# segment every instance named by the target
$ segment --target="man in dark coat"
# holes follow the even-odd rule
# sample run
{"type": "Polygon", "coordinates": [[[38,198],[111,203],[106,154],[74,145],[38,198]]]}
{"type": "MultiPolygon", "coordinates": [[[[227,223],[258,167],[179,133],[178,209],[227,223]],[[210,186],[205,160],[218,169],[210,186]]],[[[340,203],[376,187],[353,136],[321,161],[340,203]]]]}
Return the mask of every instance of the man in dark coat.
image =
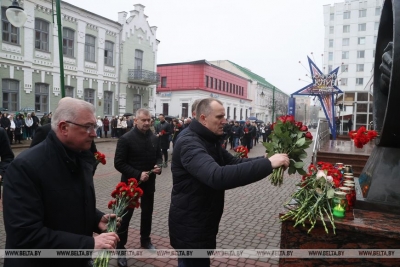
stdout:
{"type": "Polygon", "coordinates": [[[168,151],[170,144],[170,136],[173,132],[173,128],[172,125],[167,122],[163,114],[159,114],[159,118],[160,122],[156,127],[155,132],[156,130],[156,134],[159,138],[160,145],[164,158],[163,167],[167,167],[168,165],[168,151]]]}
{"type": "Polygon", "coordinates": [[[250,152],[253,143],[252,142],[254,135],[255,137],[255,131],[256,133],[254,126],[252,125],[251,124],[249,120],[247,120],[245,125],[243,128],[243,140],[244,146],[246,146],[249,152],[250,152]]]}
{"type": "MultiPolygon", "coordinates": [[[[6,234],[6,249],[114,249],[119,239],[116,233],[101,233],[107,229],[108,216],[96,209],[96,199],[94,189],[92,172],[93,168],[92,161],[93,155],[88,151],[96,134],[96,122],[93,105],[85,101],[67,97],[60,100],[52,120],[52,130],[44,141],[32,148],[24,151],[10,164],[5,175],[3,209],[6,234]],[[93,238],[93,232],[100,234],[93,238]]],[[[4,262],[4,267],[49,266],[77,266],[87,267],[89,258],[6,258],[4,262]]]]}
{"type": "Polygon", "coordinates": [[[6,130],[1,127],[0,128],[0,160],[1,158],[0,165],[0,199],[1,197],[1,190],[2,178],[7,168],[14,158],[14,154],[11,148],[8,136],[6,130]]]}
{"type": "Polygon", "coordinates": [[[117,129],[118,119],[114,116],[112,116],[111,125],[111,136],[112,138],[116,138],[117,136],[117,129]]]}
{"type": "MultiPolygon", "coordinates": [[[[162,161],[161,152],[158,139],[150,130],[151,117],[149,111],[145,109],[139,109],[136,113],[135,123],[136,127],[119,138],[116,149],[114,163],[115,168],[121,173],[121,181],[125,182],[130,178],[135,178],[143,182],[140,185],[144,193],[141,199],[141,224],[140,228],[141,242],[141,246],[147,249],[154,250],[155,248],[151,242],[150,234],[151,234],[152,217],[154,202],[155,182],[156,174],[160,174],[162,161]]],[[[125,249],[128,235],[128,227],[133,213],[133,209],[129,209],[123,218],[120,228],[118,229],[120,240],[117,246],[118,249],[125,249]]],[[[120,257],[117,264],[121,267],[127,266],[127,262],[125,257],[120,257]]]]}
{"type": "MultiPolygon", "coordinates": [[[[225,116],[225,109],[219,100],[211,98],[201,100],[196,109],[196,120],[193,120],[186,132],[182,133],[175,146],[171,167],[173,178],[173,184],[169,217],[169,233],[171,246],[177,249],[215,249],[219,224],[224,208],[224,194],[225,190],[243,186],[260,180],[272,173],[273,168],[289,165],[289,157],[285,154],[277,154],[268,159],[263,156],[256,158],[241,159],[234,156],[220,146],[223,133],[223,126],[226,121],[225,116]]],[[[210,258],[178,258],[178,266],[210,266],[210,258]]]]}

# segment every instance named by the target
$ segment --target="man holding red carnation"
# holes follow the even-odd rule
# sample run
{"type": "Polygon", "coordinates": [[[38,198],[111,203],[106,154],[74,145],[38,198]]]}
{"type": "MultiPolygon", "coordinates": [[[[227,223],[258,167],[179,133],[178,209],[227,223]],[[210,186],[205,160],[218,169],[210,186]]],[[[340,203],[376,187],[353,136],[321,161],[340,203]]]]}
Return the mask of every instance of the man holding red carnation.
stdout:
{"type": "MultiPolygon", "coordinates": [[[[196,117],[185,131],[181,133],[175,145],[171,167],[173,178],[173,185],[169,215],[169,227],[170,243],[174,249],[215,249],[219,224],[224,208],[224,195],[226,190],[249,184],[261,180],[270,174],[274,168],[282,166],[289,167],[289,159],[286,154],[276,154],[268,158],[262,156],[254,158],[237,158],[221,147],[221,143],[223,135],[223,127],[226,122],[225,115],[225,109],[220,101],[214,98],[207,98],[200,101],[196,109],[196,117]]],[[[210,258],[178,258],[178,266],[182,267],[189,266],[210,266],[210,258]]]]}
{"type": "MultiPolygon", "coordinates": [[[[141,199],[140,242],[141,240],[141,247],[154,251],[155,249],[150,237],[151,232],[156,176],[161,174],[162,157],[159,139],[153,133],[150,129],[151,121],[151,115],[149,111],[145,109],[140,109],[136,111],[135,123],[135,127],[130,131],[123,135],[118,141],[115,154],[114,165],[117,170],[121,173],[121,182],[127,182],[129,178],[136,178],[142,182],[140,185],[143,191],[141,199]]],[[[133,214],[133,209],[128,209],[126,214],[122,219],[121,225],[118,231],[121,242],[118,243],[117,249],[125,249],[128,236],[128,229],[131,218],[133,214]]],[[[118,266],[123,267],[127,266],[127,262],[125,257],[118,258],[118,266]]]]}
{"type": "MultiPolygon", "coordinates": [[[[96,209],[96,200],[93,182],[93,155],[89,150],[93,140],[96,136],[96,122],[94,106],[85,101],[67,97],[60,100],[51,122],[52,131],[48,134],[46,139],[34,147],[24,151],[11,163],[7,170],[4,185],[4,221],[6,233],[6,249],[114,249],[119,239],[116,233],[101,233],[107,229],[108,216],[96,209]],[[93,232],[100,233],[93,238],[93,232]]],[[[70,267],[87,266],[89,259],[81,258],[9,258],[5,257],[4,267],[40,267],[45,266],[70,267]]]]}

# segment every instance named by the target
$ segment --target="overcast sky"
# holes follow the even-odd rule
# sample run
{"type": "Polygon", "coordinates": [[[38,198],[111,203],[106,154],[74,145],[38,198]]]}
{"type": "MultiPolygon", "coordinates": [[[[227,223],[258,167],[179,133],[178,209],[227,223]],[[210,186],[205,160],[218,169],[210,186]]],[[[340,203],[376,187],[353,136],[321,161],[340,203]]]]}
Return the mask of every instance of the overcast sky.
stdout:
{"type": "Polygon", "coordinates": [[[158,49],[158,64],[192,61],[204,59],[209,61],[216,60],[229,60],[249,69],[288,94],[292,93],[309,84],[299,79],[311,81],[305,76],[308,72],[299,62],[300,60],[307,69],[307,57],[313,52],[315,62],[322,70],[322,57],[324,46],[323,5],[344,2],[344,0],[113,0],[63,0],[72,4],[115,21],[118,19],[118,12],[123,11],[129,12],[134,9],[133,5],[139,3],[145,6],[145,10],[150,26],[158,26],[157,38],[160,42],[158,49]]]}

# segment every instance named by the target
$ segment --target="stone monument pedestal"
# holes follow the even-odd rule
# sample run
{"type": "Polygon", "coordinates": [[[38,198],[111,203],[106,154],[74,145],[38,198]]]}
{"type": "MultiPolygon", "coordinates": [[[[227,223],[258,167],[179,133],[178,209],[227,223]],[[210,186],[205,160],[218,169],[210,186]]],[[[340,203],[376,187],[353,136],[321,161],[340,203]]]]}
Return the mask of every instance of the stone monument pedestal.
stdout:
{"type": "MultiPolygon", "coordinates": [[[[331,228],[327,235],[321,222],[317,222],[315,228],[307,235],[308,228],[300,226],[293,227],[294,223],[291,219],[282,222],[281,239],[280,249],[377,249],[394,250],[400,248],[400,215],[377,212],[357,209],[354,209],[346,212],[345,218],[335,218],[336,236],[333,233],[331,228]]],[[[363,257],[357,258],[350,258],[339,257],[335,258],[280,258],[279,265],[282,266],[370,266],[399,266],[400,259],[396,258],[367,258],[363,257]]],[[[327,224],[331,225],[326,221],[327,224]]]]}

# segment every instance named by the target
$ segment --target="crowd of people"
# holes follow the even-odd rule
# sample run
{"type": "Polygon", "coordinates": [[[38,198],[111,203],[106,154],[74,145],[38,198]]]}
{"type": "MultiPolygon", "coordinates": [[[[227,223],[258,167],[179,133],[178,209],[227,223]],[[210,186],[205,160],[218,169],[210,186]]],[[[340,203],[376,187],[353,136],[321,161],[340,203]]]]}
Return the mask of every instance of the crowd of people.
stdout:
{"type": "MultiPolygon", "coordinates": [[[[96,208],[93,178],[96,167],[94,156],[96,149],[94,139],[106,136],[111,129],[111,137],[118,138],[114,161],[114,168],[121,173],[121,182],[133,177],[141,181],[140,186],[143,191],[141,206],[140,242],[142,248],[154,251],[157,245],[151,242],[152,221],[156,178],[170,162],[173,182],[168,226],[171,246],[176,249],[215,249],[219,224],[223,211],[225,191],[261,180],[269,175],[273,169],[281,166],[288,167],[290,158],[285,154],[276,154],[269,158],[265,155],[251,158],[237,158],[226,149],[226,142],[230,143],[232,148],[240,142],[250,148],[258,143],[260,135],[267,138],[269,124],[259,125],[246,121],[243,126],[236,122],[226,122],[224,105],[215,98],[198,99],[192,105],[192,117],[168,122],[162,113],[155,120],[147,109],[139,109],[131,119],[127,116],[107,118],[96,117],[93,105],[82,100],[67,97],[60,100],[54,113],[40,120],[30,148],[24,151],[14,159],[6,132],[12,127],[16,129],[22,125],[21,119],[4,116],[8,121],[0,132],[0,142],[9,144],[0,148],[1,164],[1,173],[4,177],[3,211],[6,234],[6,249],[124,249],[128,238],[128,228],[134,210],[127,210],[127,214],[120,220],[117,233],[104,233],[110,216],[115,218],[115,214],[106,215],[96,208]],[[168,159],[171,142],[173,147],[172,160],[168,159]]],[[[90,258],[6,258],[3,266],[89,266],[90,258]]],[[[178,258],[178,266],[210,266],[210,258],[178,258]]],[[[119,267],[129,266],[122,252],[117,262],[119,267]]],[[[18,140],[14,132],[13,139],[18,140]]]]}

